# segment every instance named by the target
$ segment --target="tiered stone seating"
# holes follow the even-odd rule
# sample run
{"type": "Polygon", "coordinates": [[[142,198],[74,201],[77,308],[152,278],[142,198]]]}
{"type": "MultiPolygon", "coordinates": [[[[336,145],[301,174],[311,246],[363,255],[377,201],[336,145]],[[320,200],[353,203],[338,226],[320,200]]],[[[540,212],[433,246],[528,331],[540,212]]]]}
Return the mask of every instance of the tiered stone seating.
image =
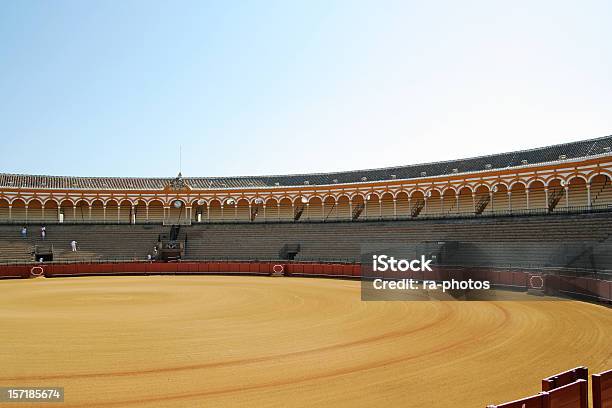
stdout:
{"type": "Polygon", "coordinates": [[[151,253],[160,233],[164,230],[162,226],[122,225],[46,225],[47,234],[46,239],[42,240],[40,234],[40,225],[28,225],[28,235],[25,239],[21,237],[20,232],[21,227],[17,225],[0,225],[0,261],[33,261],[32,251],[36,245],[52,245],[54,250],[54,260],[60,261],[64,260],[115,259],[145,259],[147,254],[151,253]],[[76,240],[78,244],[78,252],[72,253],[70,245],[71,240],[76,240]]]}
{"type": "MultiPolygon", "coordinates": [[[[412,245],[425,242],[459,242],[458,250],[446,262],[458,265],[478,265],[532,267],[551,266],[593,267],[612,270],[612,241],[609,236],[612,229],[612,213],[594,213],[570,216],[560,215],[466,219],[442,219],[377,222],[275,223],[214,223],[181,227],[181,235],[187,238],[185,259],[231,259],[254,260],[277,259],[280,248],[286,244],[300,244],[301,250],[296,259],[309,260],[359,260],[362,245],[390,243],[412,245]]],[[[160,225],[48,225],[45,245],[53,245],[55,260],[62,261],[100,259],[144,259],[151,252],[159,234],[168,230],[160,225]],[[74,239],[78,242],[79,251],[72,254],[69,243],[74,239]]],[[[29,225],[27,238],[21,238],[19,225],[0,225],[0,261],[31,261],[34,245],[43,243],[38,225],[29,225]]]]}
{"type": "MultiPolygon", "coordinates": [[[[194,259],[226,258],[231,259],[275,259],[279,250],[285,244],[300,244],[302,249],[297,258],[310,260],[359,259],[362,244],[383,243],[406,243],[450,241],[461,242],[461,253],[454,258],[458,263],[474,265],[487,264],[525,266],[540,266],[553,265],[556,255],[563,251],[563,243],[583,243],[597,246],[607,238],[612,230],[612,214],[592,214],[588,215],[493,218],[458,220],[429,220],[388,222],[318,223],[197,225],[188,228],[187,258],[194,259]]],[[[601,247],[598,252],[600,259],[605,252],[601,247]]]]}

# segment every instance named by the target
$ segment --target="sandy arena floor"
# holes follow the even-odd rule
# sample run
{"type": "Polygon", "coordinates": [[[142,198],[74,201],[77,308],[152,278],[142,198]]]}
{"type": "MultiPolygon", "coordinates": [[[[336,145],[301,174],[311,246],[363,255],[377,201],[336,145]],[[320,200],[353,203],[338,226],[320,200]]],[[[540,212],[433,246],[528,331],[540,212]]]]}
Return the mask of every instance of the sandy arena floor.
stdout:
{"type": "Polygon", "coordinates": [[[541,378],[580,365],[586,365],[594,372],[612,368],[612,310],[588,303],[564,301],[443,302],[433,301],[391,302],[361,302],[357,281],[266,277],[158,276],[150,277],[101,277],[0,281],[0,386],[65,386],[65,404],[38,404],[47,407],[382,407],[484,407],[489,403],[499,403],[538,392],[541,378]]]}

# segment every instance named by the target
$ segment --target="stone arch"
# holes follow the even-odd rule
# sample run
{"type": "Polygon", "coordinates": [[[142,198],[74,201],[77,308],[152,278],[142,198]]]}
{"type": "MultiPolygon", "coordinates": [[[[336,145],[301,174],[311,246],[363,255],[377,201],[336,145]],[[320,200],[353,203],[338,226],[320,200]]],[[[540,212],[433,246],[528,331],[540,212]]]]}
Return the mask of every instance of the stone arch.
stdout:
{"type": "Polygon", "coordinates": [[[33,198],[28,201],[27,218],[29,222],[41,222],[44,220],[43,213],[43,204],[41,200],[37,198],[33,198]]]}
{"type": "Polygon", "coordinates": [[[350,219],[363,219],[364,217],[365,204],[366,198],[361,193],[357,193],[352,195],[350,203],[350,211],[349,213],[350,219]]]}
{"type": "Polygon", "coordinates": [[[411,194],[409,204],[410,202],[410,207],[408,215],[412,217],[417,217],[423,210],[425,206],[425,193],[421,190],[414,190],[411,194]]]}
{"type": "Polygon", "coordinates": [[[74,209],[75,209],[74,213],[75,217],[74,222],[81,222],[88,221],[89,219],[89,211],[90,205],[88,201],[84,199],[79,199],[75,204],[74,209]]]}
{"type": "Polygon", "coordinates": [[[569,179],[567,184],[568,190],[568,201],[569,207],[581,207],[590,206],[589,197],[587,186],[586,178],[580,175],[575,175],[569,179]]]}
{"type": "Polygon", "coordinates": [[[13,221],[18,221],[25,222],[27,218],[26,211],[26,201],[22,198],[14,198],[11,203],[12,207],[11,213],[13,221]]]}
{"type": "Polygon", "coordinates": [[[409,196],[411,199],[417,195],[420,197],[424,197],[425,195],[425,190],[424,190],[420,188],[416,188],[409,191],[409,196]]]}
{"type": "Polygon", "coordinates": [[[585,175],[581,173],[574,173],[567,176],[568,183],[573,179],[578,178],[582,180],[585,184],[588,184],[588,177],[585,175]]]}
{"type": "Polygon", "coordinates": [[[395,213],[394,202],[395,199],[393,193],[386,191],[381,196],[381,217],[389,219],[395,217],[395,213]]]}
{"type": "Polygon", "coordinates": [[[192,200],[191,205],[192,211],[191,218],[192,222],[205,222],[207,218],[208,207],[208,203],[206,199],[199,197],[192,200]]]}
{"type": "Polygon", "coordinates": [[[402,190],[397,193],[395,197],[396,203],[396,213],[398,218],[410,216],[410,210],[409,205],[410,201],[408,192],[402,190]]]}
{"type": "Polygon", "coordinates": [[[492,211],[491,200],[491,193],[489,185],[485,184],[479,184],[474,190],[475,210],[476,214],[490,213],[492,211]]]}
{"type": "Polygon", "coordinates": [[[542,185],[546,185],[546,181],[544,178],[537,176],[535,176],[530,178],[525,182],[527,190],[531,189],[532,184],[537,183],[541,183],[542,185]]]}
{"type": "MultiPolygon", "coordinates": [[[[265,200],[265,212],[266,220],[270,219],[275,220],[280,220],[280,209],[279,202],[275,197],[271,197],[265,200]]],[[[253,203],[252,206],[260,206],[262,205],[253,203]]]]}
{"type": "Polygon", "coordinates": [[[522,181],[516,181],[510,184],[510,207],[512,212],[523,211],[527,210],[527,201],[526,184],[522,181]]]}
{"type": "Polygon", "coordinates": [[[561,211],[562,209],[566,209],[569,204],[568,200],[567,187],[567,182],[563,179],[559,177],[555,177],[548,179],[545,185],[547,190],[547,194],[546,211],[561,211]]]}
{"type": "Polygon", "coordinates": [[[287,196],[283,196],[279,201],[279,219],[287,221],[294,219],[293,208],[293,201],[287,196]]]}
{"type": "Polygon", "coordinates": [[[541,179],[533,179],[528,183],[527,194],[528,199],[527,202],[527,208],[531,210],[532,209],[545,209],[548,207],[546,202],[548,193],[547,192],[547,188],[544,183],[541,179]]]}
{"type": "Polygon", "coordinates": [[[475,199],[472,189],[468,186],[463,186],[458,193],[458,212],[465,215],[470,214],[474,214],[475,208],[475,199]]]}
{"type": "Polygon", "coordinates": [[[43,209],[42,209],[44,217],[43,218],[48,221],[58,221],[59,213],[59,202],[53,198],[49,198],[43,202],[43,209]]]}
{"type": "Polygon", "coordinates": [[[60,203],[60,213],[63,217],[63,222],[74,222],[76,217],[76,210],[75,203],[71,199],[65,198],[60,203]]]}
{"type": "Polygon", "coordinates": [[[301,195],[294,198],[292,202],[293,204],[292,215],[291,219],[294,220],[298,217],[298,221],[302,221],[306,220],[308,213],[307,208],[308,210],[308,197],[301,195]]]}
{"type": "Polygon", "coordinates": [[[135,222],[138,223],[144,223],[148,222],[148,218],[147,209],[148,206],[146,200],[140,198],[135,200],[134,199],[135,204],[134,206],[134,210],[135,222]]]}
{"type": "Polygon", "coordinates": [[[222,220],[222,204],[220,199],[219,198],[215,198],[209,201],[209,211],[207,220],[211,222],[218,222],[222,220]]]}
{"type": "Polygon", "coordinates": [[[105,221],[107,222],[114,223],[118,221],[119,215],[119,203],[117,199],[111,198],[112,199],[107,199],[105,203],[106,207],[105,216],[105,221]]]}
{"type": "Polygon", "coordinates": [[[446,185],[441,188],[441,192],[442,196],[446,195],[449,190],[451,190],[454,196],[456,194],[457,190],[454,185],[446,185]]]}
{"type": "Polygon", "coordinates": [[[324,214],[323,201],[321,197],[317,196],[312,196],[308,202],[307,210],[306,219],[313,220],[323,220],[324,214]]]}
{"type": "Polygon", "coordinates": [[[608,179],[612,180],[612,173],[608,172],[610,171],[605,170],[601,169],[603,170],[595,171],[593,172],[588,175],[588,183],[592,183],[593,179],[599,176],[607,177],[608,179]]]}
{"type": "Polygon", "coordinates": [[[131,223],[132,218],[133,214],[133,210],[132,201],[128,199],[122,199],[120,202],[117,221],[121,223],[131,223]]]}
{"type": "Polygon", "coordinates": [[[351,220],[351,205],[349,196],[345,194],[338,196],[336,204],[336,215],[338,219],[351,220]]]}
{"type": "Polygon", "coordinates": [[[222,202],[221,211],[222,209],[221,220],[224,221],[232,221],[236,219],[237,213],[237,202],[236,198],[228,196],[222,199],[221,204],[222,202]]]}
{"type": "Polygon", "coordinates": [[[91,220],[94,221],[101,222],[105,220],[104,211],[104,204],[102,200],[100,199],[96,199],[92,201],[91,206],[91,220]]]}
{"type": "Polygon", "coordinates": [[[612,178],[608,174],[604,173],[600,173],[593,176],[589,179],[592,205],[601,208],[608,208],[612,203],[612,178]]]}
{"type": "Polygon", "coordinates": [[[148,218],[149,222],[163,222],[164,218],[164,205],[162,201],[158,199],[153,199],[148,202],[148,218]]]}
{"type": "Polygon", "coordinates": [[[364,203],[365,204],[362,218],[367,219],[379,219],[381,216],[381,211],[380,198],[377,192],[372,192],[367,194],[366,194],[365,198],[364,203]]]}
{"type": "Polygon", "coordinates": [[[457,191],[453,186],[444,189],[441,197],[442,205],[442,213],[445,214],[458,213],[457,198],[457,191]]]}
{"type": "Polygon", "coordinates": [[[491,188],[492,193],[490,206],[492,212],[499,211],[509,211],[509,203],[508,188],[507,184],[501,182],[497,182],[491,188]]]}
{"type": "MultiPolygon", "coordinates": [[[[236,220],[240,221],[245,222],[251,221],[251,211],[252,205],[247,198],[241,197],[243,198],[238,199],[235,206],[235,216],[236,220]]],[[[265,218],[266,212],[264,207],[263,211],[262,218],[265,218]]]]}
{"type": "Polygon", "coordinates": [[[12,219],[12,214],[9,213],[9,200],[3,197],[0,197],[0,220],[7,220],[12,219]]]}
{"type": "Polygon", "coordinates": [[[323,220],[332,220],[338,218],[338,208],[335,196],[330,195],[326,195],[323,199],[323,220]]]}

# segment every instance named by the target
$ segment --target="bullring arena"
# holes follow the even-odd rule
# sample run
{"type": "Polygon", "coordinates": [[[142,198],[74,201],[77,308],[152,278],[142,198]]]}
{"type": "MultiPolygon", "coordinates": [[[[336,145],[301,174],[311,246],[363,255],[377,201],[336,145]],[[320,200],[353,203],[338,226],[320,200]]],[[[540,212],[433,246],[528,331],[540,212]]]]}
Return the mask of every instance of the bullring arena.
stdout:
{"type": "Polygon", "coordinates": [[[331,174],[229,178],[124,179],[46,176],[0,175],[0,277],[0,363],[0,386],[65,387],[64,407],[315,407],[486,407],[611,407],[612,369],[611,258],[612,204],[612,136],[525,151],[441,163],[331,174]],[[467,295],[416,293],[411,301],[362,301],[361,285],[363,245],[397,243],[436,260],[432,274],[413,274],[414,279],[487,278],[495,288],[491,299],[467,301],[467,295]],[[561,376],[545,387],[540,380],[579,366],[588,366],[588,377],[580,370],[561,376]],[[500,405],[532,395],[530,401],[500,405]]]}

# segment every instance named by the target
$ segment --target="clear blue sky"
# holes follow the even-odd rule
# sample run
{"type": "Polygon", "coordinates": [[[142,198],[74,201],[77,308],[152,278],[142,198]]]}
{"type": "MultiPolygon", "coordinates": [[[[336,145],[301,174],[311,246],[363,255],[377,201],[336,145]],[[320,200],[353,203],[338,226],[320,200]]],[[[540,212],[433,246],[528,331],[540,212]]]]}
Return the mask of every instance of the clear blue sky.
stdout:
{"type": "Polygon", "coordinates": [[[380,167],[463,157],[538,146],[612,134],[612,1],[301,1],[20,1],[0,2],[0,172],[97,176],[174,176],[178,169],[178,145],[183,145],[183,173],[188,176],[244,175],[313,172],[380,167]]]}

